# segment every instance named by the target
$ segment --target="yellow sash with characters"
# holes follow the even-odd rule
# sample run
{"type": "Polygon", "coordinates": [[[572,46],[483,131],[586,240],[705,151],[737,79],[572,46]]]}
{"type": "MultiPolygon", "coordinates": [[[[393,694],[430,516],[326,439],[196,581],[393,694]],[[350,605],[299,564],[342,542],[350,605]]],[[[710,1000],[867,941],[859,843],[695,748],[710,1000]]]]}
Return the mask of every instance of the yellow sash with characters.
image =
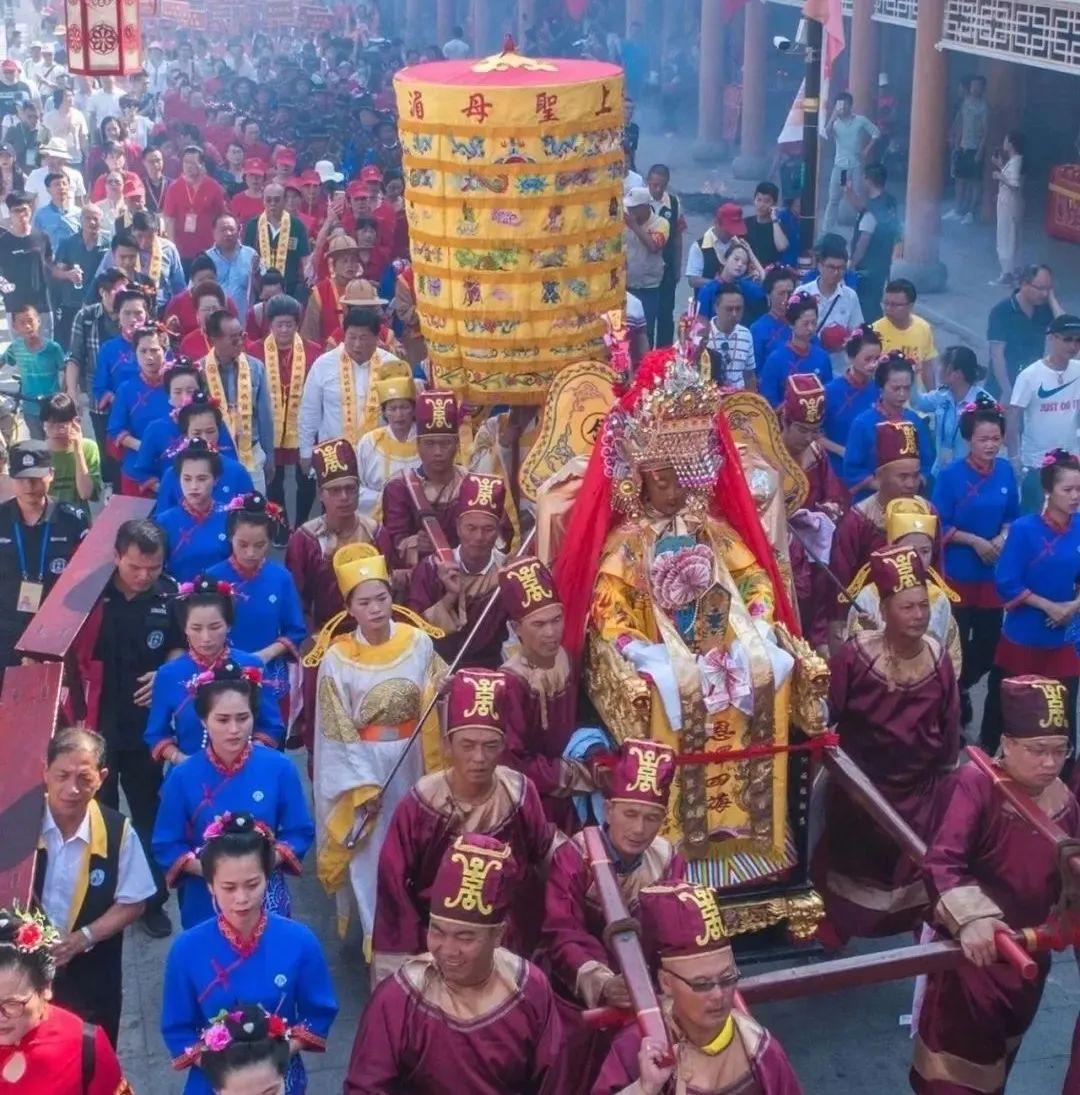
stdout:
{"type": "Polygon", "coordinates": [[[269,222],[265,212],[259,216],[257,223],[257,241],[259,257],[264,268],[273,268],[283,273],[287,262],[291,225],[291,215],[287,212],[283,212],[279,228],[278,240],[272,251],[269,236],[269,222]]]}
{"type": "MultiPolygon", "coordinates": [[[[146,274],[156,288],[160,285],[163,262],[163,246],[160,238],[155,233],[150,251],[150,257],[146,274]]],[[[136,258],[136,268],[138,272],[143,273],[141,261],[141,257],[136,258]]]]}
{"type": "Polygon", "coordinates": [[[237,377],[237,396],[235,406],[229,406],[215,353],[212,349],[204,360],[204,371],[209,392],[212,398],[218,401],[235,444],[240,461],[248,471],[254,471],[253,448],[253,390],[250,365],[245,354],[241,353],[236,359],[237,377]]]}
{"type": "Polygon", "coordinates": [[[298,449],[298,412],[304,380],[306,360],[303,340],[299,334],[294,334],[291,361],[291,372],[287,396],[283,397],[278,346],[272,333],[263,341],[264,357],[274,425],[274,447],[289,449],[298,449]]]}

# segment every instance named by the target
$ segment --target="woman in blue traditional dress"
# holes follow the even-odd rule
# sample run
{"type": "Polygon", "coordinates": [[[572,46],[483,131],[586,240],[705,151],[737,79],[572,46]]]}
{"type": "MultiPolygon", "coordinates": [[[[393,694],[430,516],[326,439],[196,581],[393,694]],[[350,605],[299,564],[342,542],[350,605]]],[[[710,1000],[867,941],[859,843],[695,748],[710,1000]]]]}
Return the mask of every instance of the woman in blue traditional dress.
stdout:
{"type": "Polygon", "coordinates": [[[155,519],[165,532],[168,543],[165,570],[179,582],[188,581],[229,556],[229,548],[225,507],[214,499],[214,489],[222,474],[222,462],[220,454],[202,439],[188,439],[172,461],[180,485],[182,500],[178,506],[159,512],[155,519]]]}
{"type": "Polygon", "coordinates": [[[206,748],[172,770],[162,788],[151,847],[169,885],[177,888],[182,924],[186,929],[215,915],[198,856],[203,834],[216,816],[248,813],[267,825],[275,840],[275,863],[266,892],[266,909],[288,917],[292,910],[283,874],[301,874],[301,862],[314,837],[314,825],[295,765],[284,754],[252,740],[260,693],[260,670],[230,661],[199,674],[193,682],[195,712],[204,726],[208,740],[206,748]]]}
{"type": "Polygon", "coordinates": [[[224,1012],[234,1010],[240,1002],[256,1003],[288,1023],[291,1058],[285,1084],[286,1095],[301,1095],[309,1089],[300,1051],[322,1052],[338,1008],[329,969],[315,934],[305,925],[265,911],[265,894],[274,865],[274,839],[270,831],[250,814],[237,814],[213,821],[199,856],[202,873],[219,915],[183,932],[173,944],[166,963],[160,1031],[178,1070],[190,1068],[184,1095],[212,1095],[213,1089],[198,1063],[201,1033],[224,1012]]]}
{"type": "MultiPolygon", "coordinates": [[[[199,674],[232,660],[242,668],[263,668],[261,659],[251,653],[230,647],[228,630],[233,621],[234,590],[229,583],[203,575],[181,585],[177,601],[178,618],[189,648],[184,654],[164,664],[155,676],[144,741],[156,760],[178,764],[204,749],[207,743],[205,727],[197,714],[187,683],[199,674]]],[[[264,689],[255,718],[254,739],[279,749],[284,741],[284,731],[277,705],[264,689]]]]}
{"type": "Polygon", "coordinates": [[[300,647],[308,632],[298,591],[290,571],[283,565],[267,558],[276,532],[285,521],[282,510],[260,493],[247,493],[227,503],[227,532],[232,551],[229,559],[210,568],[208,576],[230,583],[235,591],[235,618],[230,630],[230,640],[240,648],[258,656],[264,663],[263,684],[277,700],[287,730],[298,713],[301,693],[300,647]]]}

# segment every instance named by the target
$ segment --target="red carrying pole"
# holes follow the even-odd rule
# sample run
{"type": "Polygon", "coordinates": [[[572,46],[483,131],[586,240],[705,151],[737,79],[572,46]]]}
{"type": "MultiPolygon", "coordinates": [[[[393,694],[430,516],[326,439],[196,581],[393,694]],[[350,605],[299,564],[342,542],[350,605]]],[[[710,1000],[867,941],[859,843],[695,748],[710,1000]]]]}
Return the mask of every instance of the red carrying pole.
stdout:
{"type": "Polygon", "coordinates": [[[635,1017],[643,1037],[657,1042],[664,1047],[664,1058],[669,1061],[675,1059],[670,1040],[637,932],[637,924],[630,918],[620,891],[612,862],[600,830],[594,826],[585,828],[582,835],[586,853],[596,882],[597,894],[605,922],[604,940],[615,957],[634,1007],[635,1017]]]}

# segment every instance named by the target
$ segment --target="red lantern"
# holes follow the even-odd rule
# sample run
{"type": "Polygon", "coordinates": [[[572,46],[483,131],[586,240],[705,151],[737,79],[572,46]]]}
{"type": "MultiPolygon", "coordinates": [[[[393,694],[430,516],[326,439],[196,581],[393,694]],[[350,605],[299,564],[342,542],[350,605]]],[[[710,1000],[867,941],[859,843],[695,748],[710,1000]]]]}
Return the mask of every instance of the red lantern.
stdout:
{"type": "Polygon", "coordinates": [[[136,71],[140,66],[139,0],[66,0],[68,67],[72,74],[90,76],[124,76],[136,71]]]}

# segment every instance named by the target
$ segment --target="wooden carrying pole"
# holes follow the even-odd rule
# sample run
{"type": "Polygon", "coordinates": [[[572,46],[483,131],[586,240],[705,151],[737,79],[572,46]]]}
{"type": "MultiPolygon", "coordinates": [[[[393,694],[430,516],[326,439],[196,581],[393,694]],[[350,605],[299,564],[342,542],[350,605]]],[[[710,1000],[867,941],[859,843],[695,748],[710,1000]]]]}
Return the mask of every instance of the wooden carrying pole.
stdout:
{"type": "MultiPolygon", "coordinates": [[[[424,725],[439,699],[438,691],[424,708],[402,752],[394,764],[376,796],[358,808],[355,821],[345,840],[345,847],[352,850],[358,844],[369,820],[379,807],[379,801],[383,793],[395,777],[422,731],[424,725]]],[[[479,616],[447,669],[446,680],[454,673],[478,632],[484,624],[494,605],[501,595],[497,587],[489,596],[479,616]]],[[[534,527],[525,538],[515,557],[519,558],[525,555],[531,546],[536,531],[534,527]]]]}
{"type": "Polygon", "coordinates": [[[424,492],[422,483],[414,470],[408,470],[404,476],[405,485],[418,522],[431,542],[434,554],[439,563],[450,564],[453,560],[453,552],[424,492]]]}
{"type": "Polygon", "coordinates": [[[49,740],[55,730],[63,684],[64,661],[114,571],[114,546],[117,529],[125,520],[146,516],[153,506],[152,500],[114,496],[100,514],[19,640],[16,650],[27,663],[6,669],[0,700],[0,746],[6,758],[0,777],[0,906],[17,900],[24,905],[30,898],[35,855],[44,814],[45,799],[42,774],[49,740]]]}
{"type": "Polygon", "coordinates": [[[664,1060],[673,1060],[674,1056],[665,1022],[662,1015],[638,935],[636,922],[630,917],[621,893],[609,853],[599,828],[592,826],[584,829],[582,834],[586,856],[590,864],[596,885],[597,894],[605,923],[604,941],[615,958],[624,980],[633,1005],[635,1018],[643,1037],[653,1040],[664,1046],[664,1060]]]}

